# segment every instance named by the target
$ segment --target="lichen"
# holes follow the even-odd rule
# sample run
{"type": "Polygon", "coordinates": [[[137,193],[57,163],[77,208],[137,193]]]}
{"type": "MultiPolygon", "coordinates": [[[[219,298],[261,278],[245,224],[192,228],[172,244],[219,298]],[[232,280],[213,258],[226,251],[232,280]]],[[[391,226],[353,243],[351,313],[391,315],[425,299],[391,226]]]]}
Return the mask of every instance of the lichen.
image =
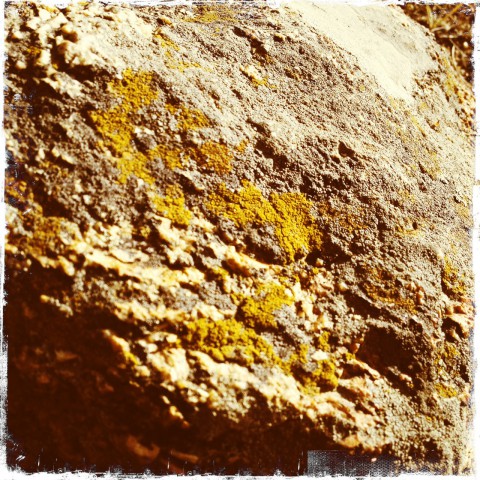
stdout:
{"type": "Polygon", "coordinates": [[[196,130],[208,127],[210,126],[210,121],[201,110],[193,108],[189,108],[184,105],[175,105],[168,102],[165,106],[166,110],[171,114],[175,116],[177,123],[177,129],[182,132],[185,132],[189,130],[196,130]]]}
{"type": "Polygon", "coordinates": [[[401,288],[393,274],[381,268],[370,267],[365,269],[366,279],[362,284],[363,289],[372,300],[388,304],[393,304],[411,313],[417,312],[417,306],[415,302],[415,298],[405,289],[401,288]]]}
{"type": "Polygon", "coordinates": [[[231,319],[216,321],[209,319],[203,318],[187,324],[184,336],[178,340],[179,345],[208,354],[215,360],[219,362],[231,361],[248,366],[255,364],[260,364],[270,367],[277,367],[287,375],[292,375],[299,381],[301,389],[308,394],[315,394],[321,391],[335,389],[338,384],[338,376],[334,362],[330,360],[322,360],[316,363],[317,367],[312,371],[307,371],[309,345],[300,345],[297,352],[292,353],[288,359],[283,359],[276,353],[272,344],[256,332],[253,328],[247,327],[236,319],[231,319]]]}
{"type": "Polygon", "coordinates": [[[243,228],[248,226],[259,227],[268,224],[274,226],[277,240],[284,253],[284,263],[292,262],[301,255],[305,255],[314,249],[319,249],[321,245],[321,232],[312,213],[313,205],[302,193],[273,193],[268,201],[258,188],[249,182],[244,180],[242,189],[236,192],[229,191],[222,183],[216,193],[211,194],[208,208],[214,213],[232,220],[238,227],[243,228]]]}
{"type": "Polygon", "coordinates": [[[234,319],[215,321],[208,319],[200,319],[187,325],[187,332],[183,339],[186,344],[200,351],[206,353],[219,362],[223,362],[227,360],[234,360],[249,366],[255,363],[265,363],[273,365],[282,365],[280,358],[275,353],[273,347],[269,342],[259,335],[252,328],[247,328],[240,322],[234,319]]]}
{"type": "Polygon", "coordinates": [[[242,299],[239,307],[237,316],[246,326],[260,330],[277,328],[277,322],[275,318],[275,312],[285,306],[293,305],[295,299],[286,293],[285,287],[274,283],[261,285],[257,290],[255,296],[251,297],[238,296],[242,299]]]}
{"type": "Polygon", "coordinates": [[[321,333],[321,335],[316,338],[315,341],[317,348],[325,352],[330,352],[331,348],[329,342],[330,340],[331,332],[327,331],[325,331],[321,333]]]}
{"type": "Polygon", "coordinates": [[[170,185],[166,187],[166,196],[163,197],[158,195],[153,196],[152,201],[156,209],[163,215],[177,225],[183,227],[187,227],[189,224],[193,214],[185,207],[185,197],[179,185],[170,185]]]}
{"type": "Polygon", "coordinates": [[[188,157],[182,148],[172,146],[168,146],[163,144],[156,145],[156,147],[149,151],[149,157],[153,159],[154,158],[160,158],[168,168],[172,170],[176,168],[184,168],[188,163],[188,157]]]}
{"type": "Polygon", "coordinates": [[[304,386],[306,390],[311,392],[317,390],[330,390],[335,389],[338,385],[339,379],[335,364],[332,360],[323,360],[318,363],[318,368],[304,377],[304,386]]]}
{"type": "Polygon", "coordinates": [[[187,18],[183,21],[187,22],[204,23],[208,24],[216,22],[231,22],[236,20],[238,11],[225,5],[220,5],[205,5],[199,6],[192,18],[187,18]]]}
{"type": "Polygon", "coordinates": [[[277,87],[276,85],[272,84],[268,81],[268,77],[267,75],[263,77],[258,71],[254,65],[248,65],[245,67],[241,66],[240,69],[251,81],[257,88],[260,86],[264,86],[271,89],[276,89],[277,87]]]}
{"type": "Polygon", "coordinates": [[[180,61],[167,60],[166,65],[168,68],[180,71],[182,73],[188,69],[193,68],[201,68],[200,64],[196,62],[180,61]]]}
{"type": "Polygon", "coordinates": [[[109,83],[109,88],[116,98],[121,99],[121,104],[105,111],[96,111],[90,112],[90,116],[102,138],[100,146],[111,153],[116,160],[120,171],[119,182],[126,183],[130,176],[134,175],[151,185],[155,181],[147,167],[152,158],[151,154],[146,155],[135,149],[132,143],[134,128],[133,115],[143,108],[151,104],[159,94],[151,89],[152,74],[148,72],[138,72],[134,73],[130,68],[123,72],[122,80],[115,80],[109,83]]]}
{"type": "Polygon", "coordinates": [[[450,293],[457,297],[461,297],[466,295],[467,291],[465,280],[465,275],[460,273],[458,268],[454,264],[450,256],[445,256],[443,269],[442,274],[442,286],[450,293]]]}
{"type": "Polygon", "coordinates": [[[171,50],[177,51],[177,53],[180,49],[176,43],[168,37],[165,33],[160,30],[162,29],[157,29],[154,34],[154,37],[157,38],[160,45],[165,51],[166,56],[170,58],[172,55],[171,50]]]}
{"type": "Polygon", "coordinates": [[[445,398],[452,398],[458,396],[458,391],[454,388],[448,385],[438,383],[440,384],[435,384],[435,388],[440,397],[445,398]]]}
{"type": "Polygon", "coordinates": [[[220,174],[225,174],[231,171],[232,167],[231,163],[234,157],[227,145],[213,141],[207,141],[199,147],[189,149],[188,154],[197,164],[201,169],[213,171],[220,174]]]}

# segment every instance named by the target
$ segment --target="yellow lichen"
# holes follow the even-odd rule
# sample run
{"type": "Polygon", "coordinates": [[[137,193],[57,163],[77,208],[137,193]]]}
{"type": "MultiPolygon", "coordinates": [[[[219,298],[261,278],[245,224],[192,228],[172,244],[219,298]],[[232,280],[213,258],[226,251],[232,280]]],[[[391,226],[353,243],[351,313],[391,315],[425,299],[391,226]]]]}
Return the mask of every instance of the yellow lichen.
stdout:
{"type": "Polygon", "coordinates": [[[458,396],[458,391],[454,388],[450,386],[443,384],[437,384],[436,383],[435,388],[440,397],[445,398],[452,398],[458,396]]]}
{"type": "Polygon", "coordinates": [[[196,130],[208,127],[210,126],[210,122],[203,112],[198,109],[192,109],[188,108],[184,105],[175,105],[168,103],[164,107],[173,115],[175,115],[177,122],[177,129],[180,131],[196,130]]]}
{"type": "Polygon", "coordinates": [[[181,168],[186,166],[188,162],[188,156],[184,155],[183,149],[178,147],[172,147],[161,144],[156,146],[156,147],[149,151],[149,157],[153,159],[154,158],[160,158],[168,168],[172,170],[176,168],[181,168]]]}
{"type": "Polygon", "coordinates": [[[362,286],[366,293],[372,300],[377,301],[391,305],[395,305],[411,313],[415,313],[417,309],[415,298],[411,292],[400,287],[393,274],[380,268],[367,268],[365,272],[367,279],[363,282],[362,286]]]}
{"type": "Polygon", "coordinates": [[[442,353],[442,357],[446,363],[452,360],[456,357],[460,356],[460,352],[456,349],[454,345],[449,343],[445,343],[444,349],[442,353]]]}
{"type": "Polygon", "coordinates": [[[321,391],[334,389],[338,384],[338,376],[333,360],[324,360],[317,362],[317,367],[312,373],[306,369],[308,362],[309,345],[302,345],[286,360],[282,359],[276,352],[272,344],[251,328],[234,319],[215,321],[203,318],[186,324],[186,332],[182,339],[177,342],[183,346],[206,353],[219,362],[231,361],[250,366],[254,364],[261,364],[271,367],[279,367],[285,374],[294,376],[300,383],[301,387],[306,393],[315,394],[321,391]]]}
{"type": "Polygon", "coordinates": [[[168,37],[165,33],[160,30],[162,29],[159,29],[154,33],[154,37],[157,38],[159,43],[160,43],[161,47],[165,49],[167,57],[171,57],[171,50],[177,51],[181,50],[180,49],[176,43],[168,37]]]}
{"type": "Polygon", "coordinates": [[[167,60],[166,64],[168,68],[169,68],[180,71],[182,73],[186,70],[192,68],[201,68],[201,66],[199,63],[195,62],[179,61],[167,60]]]}
{"type": "Polygon", "coordinates": [[[465,281],[465,274],[460,274],[459,270],[455,266],[450,256],[445,256],[444,265],[442,273],[442,284],[445,288],[456,296],[465,296],[467,292],[467,289],[465,281]]]}
{"type": "Polygon", "coordinates": [[[236,10],[225,5],[204,5],[197,8],[195,14],[192,18],[188,18],[183,21],[189,22],[202,23],[227,22],[236,21],[236,16],[238,12],[236,10]]]}
{"type": "Polygon", "coordinates": [[[248,65],[245,67],[240,67],[240,69],[251,81],[257,88],[260,86],[264,86],[271,89],[276,89],[277,87],[276,85],[270,84],[268,80],[268,76],[262,76],[258,71],[254,65],[248,65]]]}
{"type": "Polygon", "coordinates": [[[236,146],[236,150],[241,154],[245,153],[247,147],[249,143],[248,140],[244,139],[236,146]]]}
{"type": "Polygon", "coordinates": [[[185,200],[183,192],[178,185],[169,185],[166,189],[166,196],[164,197],[157,195],[153,196],[152,201],[158,211],[167,218],[179,226],[184,227],[188,226],[192,217],[192,213],[187,209],[185,207],[185,200]]]}
{"type": "Polygon", "coordinates": [[[244,297],[239,307],[238,316],[246,326],[257,329],[277,329],[277,322],[274,313],[284,306],[288,306],[293,304],[294,298],[286,293],[286,289],[280,285],[272,283],[262,285],[258,288],[254,297],[244,297]]]}
{"type": "Polygon", "coordinates": [[[135,72],[130,69],[126,69],[123,73],[121,80],[115,80],[109,83],[110,90],[118,97],[123,99],[122,109],[128,114],[137,111],[143,107],[151,104],[157,97],[158,93],[152,90],[151,85],[153,78],[153,74],[150,72],[135,72]]]}
{"type": "Polygon", "coordinates": [[[269,201],[265,198],[260,190],[248,181],[243,181],[243,188],[236,192],[229,191],[224,184],[220,185],[217,192],[211,195],[208,207],[212,212],[234,221],[237,226],[244,228],[249,225],[256,227],[269,224],[275,228],[275,234],[284,254],[285,263],[292,262],[300,255],[305,255],[314,249],[321,247],[321,232],[312,213],[313,205],[303,194],[295,193],[272,194],[269,201]]]}
{"type": "Polygon", "coordinates": [[[316,338],[315,343],[316,341],[316,346],[321,350],[325,352],[330,352],[331,348],[329,342],[331,334],[330,332],[326,331],[324,331],[320,336],[316,338]]]}
{"type": "Polygon", "coordinates": [[[102,138],[101,147],[109,151],[117,161],[117,166],[121,172],[119,179],[120,183],[125,183],[132,174],[150,184],[154,184],[154,179],[146,166],[153,156],[144,154],[135,149],[132,143],[134,128],[133,115],[143,108],[151,104],[159,94],[151,89],[152,74],[148,72],[133,72],[130,68],[124,71],[122,80],[115,80],[109,83],[109,88],[116,98],[121,99],[121,104],[105,111],[98,111],[90,112],[90,116],[102,138]]]}
{"type": "Polygon", "coordinates": [[[307,391],[317,390],[315,389],[324,390],[330,390],[335,389],[338,385],[339,379],[335,364],[332,360],[323,360],[318,363],[318,368],[304,377],[304,385],[307,391]]]}
{"type": "Polygon", "coordinates": [[[197,164],[200,168],[213,171],[220,174],[224,174],[230,172],[232,168],[231,163],[234,157],[227,145],[213,141],[208,141],[198,147],[189,149],[188,154],[197,164]]]}
{"type": "Polygon", "coordinates": [[[254,363],[281,364],[281,361],[274,351],[272,345],[250,328],[246,328],[243,324],[234,319],[215,321],[207,319],[200,319],[187,325],[187,332],[184,338],[184,342],[188,345],[211,356],[216,360],[222,362],[228,360],[236,360],[249,366],[254,363]]]}
{"type": "Polygon", "coordinates": [[[146,165],[151,161],[151,158],[140,152],[133,152],[125,151],[118,160],[118,164],[117,165],[121,172],[118,181],[124,184],[132,175],[143,180],[151,186],[155,181],[146,165]]]}

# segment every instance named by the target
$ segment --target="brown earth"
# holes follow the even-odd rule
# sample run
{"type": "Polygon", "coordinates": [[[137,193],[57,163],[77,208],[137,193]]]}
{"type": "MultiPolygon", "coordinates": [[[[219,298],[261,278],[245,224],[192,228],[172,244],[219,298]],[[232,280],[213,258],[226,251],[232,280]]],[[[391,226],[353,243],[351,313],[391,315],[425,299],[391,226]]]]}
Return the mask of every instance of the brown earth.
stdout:
{"type": "Polygon", "coordinates": [[[393,459],[396,469],[465,474],[471,471],[472,280],[470,243],[473,167],[472,92],[437,44],[397,7],[327,7],[298,2],[276,9],[251,3],[196,7],[123,7],[93,3],[58,9],[32,4],[12,4],[6,9],[7,47],[5,113],[7,160],[6,330],[9,359],[8,417],[10,465],[30,471],[57,468],[105,470],[115,465],[129,471],[237,473],[272,474],[277,468],[289,475],[303,472],[308,450],[332,450],[393,459]]]}

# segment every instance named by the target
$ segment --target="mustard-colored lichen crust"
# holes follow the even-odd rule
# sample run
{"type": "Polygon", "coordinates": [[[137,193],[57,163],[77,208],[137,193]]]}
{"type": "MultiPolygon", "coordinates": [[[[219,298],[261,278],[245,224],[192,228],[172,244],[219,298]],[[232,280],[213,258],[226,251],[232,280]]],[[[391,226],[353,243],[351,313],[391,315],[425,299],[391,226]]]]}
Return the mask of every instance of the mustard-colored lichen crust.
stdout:
{"type": "MultiPolygon", "coordinates": [[[[472,297],[469,200],[472,183],[471,94],[433,41],[396,8],[383,9],[394,47],[402,50],[401,32],[429,45],[427,54],[435,66],[410,93],[410,101],[393,97],[343,48],[313,28],[296,8],[272,8],[256,4],[143,8],[84,2],[62,8],[13,3],[7,8],[6,127],[8,169],[6,175],[8,237],[5,325],[9,343],[9,431],[23,453],[12,455],[9,462],[27,470],[69,467],[107,469],[115,465],[134,472],[174,473],[199,472],[272,474],[278,470],[291,475],[306,472],[307,450],[331,450],[393,459],[394,471],[423,469],[464,474],[471,468],[470,421],[472,297]]],[[[358,9],[358,18],[373,19],[373,9],[358,9]]]]}

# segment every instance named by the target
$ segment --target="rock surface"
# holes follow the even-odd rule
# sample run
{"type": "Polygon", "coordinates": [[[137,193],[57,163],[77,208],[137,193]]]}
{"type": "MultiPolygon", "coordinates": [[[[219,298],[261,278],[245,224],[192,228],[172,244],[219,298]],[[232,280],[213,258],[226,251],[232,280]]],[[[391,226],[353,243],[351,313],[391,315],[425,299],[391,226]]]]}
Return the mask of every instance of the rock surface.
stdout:
{"type": "Polygon", "coordinates": [[[129,471],[181,472],[195,469],[204,472],[298,473],[308,450],[334,450],[395,458],[399,469],[470,472],[472,281],[470,247],[470,195],[473,179],[472,94],[430,36],[395,7],[328,7],[299,2],[278,9],[251,4],[192,7],[127,7],[85,3],[61,9],[28,4],[7,7],[6,101],[8,232],[5,324],[9,348],[8,428],[11,436],[10,464],[29,470],[61,467],[106,469],[116,464],[129,471]]]}

